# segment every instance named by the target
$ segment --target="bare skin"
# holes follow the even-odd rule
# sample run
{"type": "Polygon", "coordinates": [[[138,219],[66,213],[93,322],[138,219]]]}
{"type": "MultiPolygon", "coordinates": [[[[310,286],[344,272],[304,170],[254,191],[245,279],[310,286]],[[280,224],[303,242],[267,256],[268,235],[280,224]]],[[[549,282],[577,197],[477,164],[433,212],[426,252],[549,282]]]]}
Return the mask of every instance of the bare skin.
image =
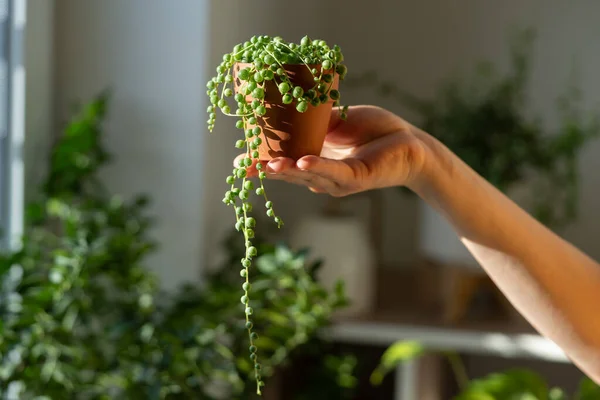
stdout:
{"type": "MultiPolygon", "coordinates": [[[[495,283],[522,315],[543,335],[554,341],[583,372],[600,385],[600,265],[538,222],[474,171],[436,139],[388,111],[374,106],[356,106],[349,109],[347,122],[341,122],[334,111],[321,157],[308,156],[296,161],[283,158],[272,160],[266,166],[267,177],[306,186],[312,191],[339,197],[363,191],[394,186],[406,186],[435,208],[451,222],[460,238],[495,283]]],[[[249,167],[249,176],[256,175],[256,169],[249,167]]]]}

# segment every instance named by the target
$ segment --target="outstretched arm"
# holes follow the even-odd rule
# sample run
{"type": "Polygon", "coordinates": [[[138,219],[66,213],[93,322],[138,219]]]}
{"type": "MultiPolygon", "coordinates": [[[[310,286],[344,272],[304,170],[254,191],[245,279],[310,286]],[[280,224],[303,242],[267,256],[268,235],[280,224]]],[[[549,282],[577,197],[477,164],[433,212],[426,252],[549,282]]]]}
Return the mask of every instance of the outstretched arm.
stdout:
{"type": "MultiPolygon", "coordinates": [[[[340,122],[335,111],[321,156],[307,156],[296,161],[284,158],[271,160],[266,166],[267,177],[307,186],[314,192],[330,194],[337,197],[372,189],[395,186],[406,186],[435,208],[449,220],[464,243],[491,278],[516,308],[539,332],[555,342],[588,376],[600,384],[600,265],[538,222],[480,176],[436,139],[388,111],[375,106],[356,106],[349,109],[347,122],[340,122]]],[[[252,166],[249,170],[250,177],[257,172],[252,166]]]]}
{"type": "Polygon", "coordinates": [[[538,222],[476,173],[449,150],[428,135],[417,130],[415,134],[423,141],[426,153],[424,166],[418,178],[409,187],[445,216],[453,225],[464,243],[491,278],[521,314],[541,333],[559,345],[574,362],[595,381],[600,383],[600,265],[538,222]]]}

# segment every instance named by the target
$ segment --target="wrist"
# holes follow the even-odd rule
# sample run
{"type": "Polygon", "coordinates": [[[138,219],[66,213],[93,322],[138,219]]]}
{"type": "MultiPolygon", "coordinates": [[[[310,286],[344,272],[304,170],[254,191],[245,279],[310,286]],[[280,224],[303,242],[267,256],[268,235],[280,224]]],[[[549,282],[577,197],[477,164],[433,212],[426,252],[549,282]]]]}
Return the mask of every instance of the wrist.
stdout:
{"type": "Polygon", "coordinates": [[[435,138],[428,134],[415,128],[415,135],[418,139],[421,147],[422,161],[420,168],[416,172],[411,180],[406,186],[426,201],[436,203],[435,199],[441,197],[444,187],[448,186],[444,183],[451,180],[451,176],[455,173],[456,163],[454,154],[435,138]]]}

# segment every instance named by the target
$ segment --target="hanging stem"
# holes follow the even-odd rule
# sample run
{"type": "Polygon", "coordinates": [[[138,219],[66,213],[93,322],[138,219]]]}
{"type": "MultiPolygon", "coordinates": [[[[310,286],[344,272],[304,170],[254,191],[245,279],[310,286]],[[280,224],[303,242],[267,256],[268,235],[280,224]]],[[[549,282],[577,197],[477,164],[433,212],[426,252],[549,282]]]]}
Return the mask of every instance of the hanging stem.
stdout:
{"type": "Polygon", "coordinates": [[[454,375],[457,383],[461,392],[466,390],[469,384],[470,380],[465,366],[459,354],[455,352],[449,351],[444,353],[448,360],[454,375]]]}

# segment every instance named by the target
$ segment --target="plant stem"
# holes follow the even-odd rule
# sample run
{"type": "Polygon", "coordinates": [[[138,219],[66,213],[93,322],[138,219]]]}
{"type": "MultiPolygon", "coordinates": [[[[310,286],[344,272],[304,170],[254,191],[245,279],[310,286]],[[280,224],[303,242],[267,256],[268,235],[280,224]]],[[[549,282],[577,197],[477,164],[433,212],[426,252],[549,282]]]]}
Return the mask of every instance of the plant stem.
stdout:
{"type": "Polygon", "coordinates": [[[466,368],[459,354],[455,352],[449,351],[444,353],[445,354],[452,369],[457,383],[461,392],[465,390],[468,386],[470,381],[466,368]]]}

